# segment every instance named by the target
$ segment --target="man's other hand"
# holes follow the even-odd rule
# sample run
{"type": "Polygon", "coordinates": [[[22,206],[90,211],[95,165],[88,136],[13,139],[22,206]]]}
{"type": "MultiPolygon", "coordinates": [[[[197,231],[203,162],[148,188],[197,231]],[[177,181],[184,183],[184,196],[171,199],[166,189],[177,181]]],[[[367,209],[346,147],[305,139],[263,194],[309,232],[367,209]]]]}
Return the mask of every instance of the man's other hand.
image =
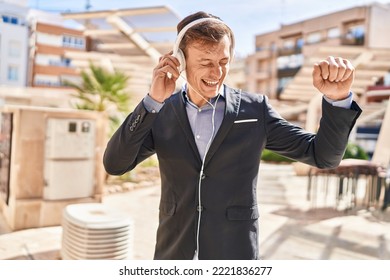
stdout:
{"type": "Polygon", "coordinates": [[[338,57],[329,56],[327,59],[320,61],[314,65],[312,76],[313,76],[313,85],[324,95],[329,98],[333,100],[341,100],[346,98],[349,94],[354,79],[354,75],[355,69],[349,60],[338,57]]]}

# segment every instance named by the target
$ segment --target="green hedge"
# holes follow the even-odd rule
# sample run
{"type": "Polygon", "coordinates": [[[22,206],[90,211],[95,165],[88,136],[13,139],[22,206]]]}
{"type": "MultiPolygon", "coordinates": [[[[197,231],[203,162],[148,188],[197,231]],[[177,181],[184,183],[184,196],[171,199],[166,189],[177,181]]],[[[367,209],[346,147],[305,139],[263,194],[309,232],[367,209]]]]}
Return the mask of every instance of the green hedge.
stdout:
{"type": "MultiPolygon", "coordinates": [[[[343,159],[351,158],[356,159],[361,159],[368,160],[369,158],[368,154],[365,152],[363,148],[355,144],[351,143],[350,142],[347,146],[343,159]]],[[[263,154],[262,152],[261,160],[268,162],[285,163],[289,163],[294,162],[294,160],[287,158],[267,149],[264,149],[263,154]]]]}
{"type": "Polygon", "coordinates": [[[350,143],[347,146],[347,148],[343,157],[343,159],[349,159],[347,158],[355,159],[359,159],[368,160],[369,158],[368,154],[364,151],[364,149],[356,144],[350,143]]]}
{"type": "Polygon", "coordinates": [[[294,160],[289,159],[274,152],[266,149],[264,149],[261,158],[261,160],[268,162],[289,163],[292,162],[294,162],[294,160]]]}

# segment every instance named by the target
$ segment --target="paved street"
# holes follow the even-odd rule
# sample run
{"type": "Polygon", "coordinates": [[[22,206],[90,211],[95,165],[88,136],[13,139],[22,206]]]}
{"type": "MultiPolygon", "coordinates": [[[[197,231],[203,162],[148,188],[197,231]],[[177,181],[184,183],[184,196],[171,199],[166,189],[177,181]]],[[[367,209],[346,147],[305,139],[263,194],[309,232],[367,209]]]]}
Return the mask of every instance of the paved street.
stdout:
{"type": "MultiPolygon", "coordinates": [[[[390,259],[390,210],[383,212],[375,210],[370,211],[361,207],[347,212],[343,211],[337,211],[328,205],[319,206],[314,209],[313,204],[306,200],[307,178],[296,176],[291,165],[282,165],[262,164],[258,184],[258,200],[260,207],[260,253],[263,259],[275,259],[294,260],[307,259],[311,260],[322,259],[347,259],[351,260],[364,259],[390,259]]],[[[160,191],[159,185],[134,189],[128,192],[106,195],[103,201],[104,204],[128,214],[134,220],[134,246],[133,259],[152,259],[153,255],[158,218],[158,206],[160,191]]],[[[0,259],[60,259],[59,251],[61,247],[61,227],[30,229],[10,233],[4,221],[0,219],[0,259]]]]}

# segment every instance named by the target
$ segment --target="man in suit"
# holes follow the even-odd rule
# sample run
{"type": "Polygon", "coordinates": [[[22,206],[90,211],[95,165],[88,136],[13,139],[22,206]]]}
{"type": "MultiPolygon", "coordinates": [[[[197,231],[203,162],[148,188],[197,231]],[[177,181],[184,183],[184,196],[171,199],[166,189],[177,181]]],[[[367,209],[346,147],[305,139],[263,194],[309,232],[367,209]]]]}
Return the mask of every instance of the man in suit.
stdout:
{"type": "Polygon", "coordinates": [[[313,84],[324,96],[320,126],[317,134],[309,133],[283,119],[269,104],[266,96],[248,93],[228,87],[224,83],[234,51],[234,35],[228,26],[216,17],[201,11],[184,18],[178,25],[178,40],[173,52],[163,55],[153,72],[150,92],[126,119],[109,141],[104,157],[104,165],[109,174],[119,175],[131,170],[139,163],[155,153],[158,157],[162,189],[159,210],[159,223],[154,259],[258,259],[258,211],[256,197],[256,186],[261,153],[264,147],[293,159],[322,168],[335,168],[342,158],[350,132],[361,110],[353,100],[350,90],[354,75],[354,69],[348,59],[329,57],[313,66],[313,84]],[[173,95],[177,79],[182,75],[180,67],[185,65],[187,84],[173,95]]]}

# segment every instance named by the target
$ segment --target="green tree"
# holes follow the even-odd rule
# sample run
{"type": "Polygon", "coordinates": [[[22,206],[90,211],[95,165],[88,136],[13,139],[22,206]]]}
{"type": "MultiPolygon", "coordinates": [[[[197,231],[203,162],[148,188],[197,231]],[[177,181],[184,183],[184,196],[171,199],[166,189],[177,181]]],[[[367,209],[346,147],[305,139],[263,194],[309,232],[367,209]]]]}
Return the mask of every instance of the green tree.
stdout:
{"type": "Polygon", "coordinates": [[[128,113],[129,109],[130,96],[128,92],[126,92],[127,84],[129,77],[122,73],[117,71],[111,73],[103,68],[90,63],[89,69],[81,71],[81,76],[82,80],[80,84],[67,81],[64,84],[73,88],[78,92],[74,96],[79,100],[73,105],[79,109],[85,110],[102,111],[106,111],[111,121],[111,130],[115,129],[118,125],[123,115],[128,113]]]}

